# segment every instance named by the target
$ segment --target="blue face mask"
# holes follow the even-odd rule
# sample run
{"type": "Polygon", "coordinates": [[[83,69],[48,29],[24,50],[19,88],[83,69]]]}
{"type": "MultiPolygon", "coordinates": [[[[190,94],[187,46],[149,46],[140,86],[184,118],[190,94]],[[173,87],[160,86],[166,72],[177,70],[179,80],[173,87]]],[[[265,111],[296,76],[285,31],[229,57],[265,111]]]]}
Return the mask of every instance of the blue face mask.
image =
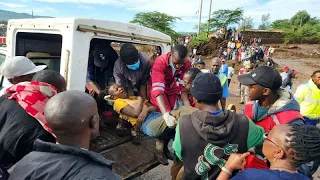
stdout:
{"type": "Polygon", "coordinates": [[[171,68],[175,69],[176,71],[176,69],[172,63],[168,64],[172,67],[171,68]]]}
{"type": "Polygon", "coordinates": [[[138,60],[138,62],[134,64],[130,65],[127,65],[128,69],[136,71],[134,70],[137,70],[140,66],[140,60],[138,60]]]}

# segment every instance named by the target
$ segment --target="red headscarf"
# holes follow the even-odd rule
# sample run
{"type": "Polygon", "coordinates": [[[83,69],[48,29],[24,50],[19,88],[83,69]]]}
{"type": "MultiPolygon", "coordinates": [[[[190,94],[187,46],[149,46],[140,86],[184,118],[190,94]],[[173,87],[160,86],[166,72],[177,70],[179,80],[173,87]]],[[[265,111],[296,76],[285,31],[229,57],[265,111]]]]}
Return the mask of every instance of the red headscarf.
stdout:
{"type": "Polygon", "coordinates": [[[46,131],[50,133],[55,137],[56,137],[47,123],[44,114],[44,109],[45,105],[50,98],[57,94],[56,88],[48,83],[40,82],[32,81],[34,82],[23,82],[15,85],[7,89],[6,90],[6,94],[10,94],[6,97],[9,99],[15,99],[18,104],[31,116],[35,118],[43,127],[46,131]]]}

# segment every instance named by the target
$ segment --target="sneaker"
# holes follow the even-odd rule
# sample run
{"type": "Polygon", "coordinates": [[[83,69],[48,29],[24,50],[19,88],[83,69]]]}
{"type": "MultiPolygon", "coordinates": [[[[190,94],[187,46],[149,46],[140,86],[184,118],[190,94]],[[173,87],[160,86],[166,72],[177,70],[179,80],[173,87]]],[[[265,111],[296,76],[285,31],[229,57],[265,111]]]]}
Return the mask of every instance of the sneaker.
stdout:
{"type": "Polygon", "coordinates": [[[240,102],[239,104],[244,104],[244,102],[240,102]]]}
{"type": "Polygon", "coordinates": [[[166,166],[169,165],[168,159],[166,157],[164,153],[164,146],[163,141],[162,141],[158,139],[156,141],[156,151],[155,155],[156,155],[158,160],[161,164],[166,166]]]}
{"type": "Polygon", "coordinates": [[[142,141],[142,137],[140,132],[137,132],[135,136],[133,136],[132,143],[136,145],[140,145],[142,141]]]}

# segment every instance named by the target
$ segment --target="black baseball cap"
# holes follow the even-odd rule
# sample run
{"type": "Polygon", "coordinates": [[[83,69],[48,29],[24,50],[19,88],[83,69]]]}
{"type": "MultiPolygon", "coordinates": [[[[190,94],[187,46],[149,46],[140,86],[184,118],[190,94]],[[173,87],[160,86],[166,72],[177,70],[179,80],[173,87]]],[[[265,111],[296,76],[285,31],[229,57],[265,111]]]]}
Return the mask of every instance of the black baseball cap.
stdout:
{"type": "Polygon", "coordinates": [[[238,81],[242,84],[245,85],[249,85],[258,84],[266,88],[275,89],[279,89],[282,84],[282,79],[278,71],[271,67],[267,66],[260,66],[248,74],[239,75],[238,77],[238,81]]]}
{"type": "Polygon", "coordinates": [[[122,45],[120,51],[120,56],[122,61],[126,64],[131,64],[135,63],[139,59],[139,55],[138,51],[134,45],[130,43],[126,43],[122,45]]]}
{"type": "Polygon", "coordinates": [[[109,56],[110,48],[108,47],[103,47],[103,45],[97,44],[94,49],[94,54],[93,52],[94,58],[94,62],[95,66],[102,68],[105,68],[109,66],[109,56]]]}
{"type": "Polygon", "coordinates": [[[219,79],[216,75],[209,73],[198,73],[193,82],[191,89],[191,94],[195,99],[199,101],[210,102],[214,102],[220,100],[222,96],[222,91],[223,91],[220,80],[219,79]]]}

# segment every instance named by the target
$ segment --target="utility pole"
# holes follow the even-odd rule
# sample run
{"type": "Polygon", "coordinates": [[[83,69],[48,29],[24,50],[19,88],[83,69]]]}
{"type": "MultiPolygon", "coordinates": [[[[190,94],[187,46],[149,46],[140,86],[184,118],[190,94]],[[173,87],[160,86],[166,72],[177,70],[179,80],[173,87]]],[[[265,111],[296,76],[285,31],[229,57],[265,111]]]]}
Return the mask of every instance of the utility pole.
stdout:
{"type": "Polygon", "coordinates": [[[32,20],[33,18],[33,9],[32,11],[32,20]]]}
{"type": "Polygon", "coordinates": [[[200,32],[201,20],[202,10],[202,6],[203,0],[200,0],[200,4],[199,17],[198,30],[197,36],[198,34],[199,36],[200,32]]]}
{"type": "Polygon", "coordinates": [[[211,15],[212,1],[213,0],[210,0],[209,14],[208,24],[207,27],[208,25],[207,33],[208,31],[207,35],[209,35],[210,19],[211,15]]]}

